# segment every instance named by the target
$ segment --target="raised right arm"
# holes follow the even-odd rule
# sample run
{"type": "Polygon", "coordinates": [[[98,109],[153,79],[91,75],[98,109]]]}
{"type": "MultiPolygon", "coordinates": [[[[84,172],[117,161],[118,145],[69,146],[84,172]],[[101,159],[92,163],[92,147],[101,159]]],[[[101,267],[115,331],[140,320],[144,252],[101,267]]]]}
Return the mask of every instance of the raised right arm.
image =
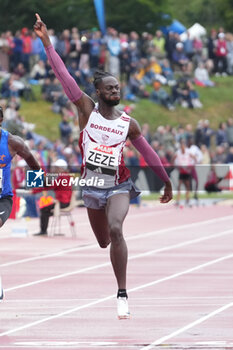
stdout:
{"type": "Polygon", "coordinates": [[[94,101],[87,95],[81,90],[75,81],[71,76],[67,70],[62,60],[55,50],[50,41],[47,30],[46,25],[42,21],[39,15],[37,13],[36,16],[37,20],[34,26],[34,30],[37,35],[42,41],[46,51],[49,62],[56,76],[62,85],[67,96],[76,106],[78,108],[80,129],[82,130],[86,125],[89,117],[94,107],[94,101]]]}

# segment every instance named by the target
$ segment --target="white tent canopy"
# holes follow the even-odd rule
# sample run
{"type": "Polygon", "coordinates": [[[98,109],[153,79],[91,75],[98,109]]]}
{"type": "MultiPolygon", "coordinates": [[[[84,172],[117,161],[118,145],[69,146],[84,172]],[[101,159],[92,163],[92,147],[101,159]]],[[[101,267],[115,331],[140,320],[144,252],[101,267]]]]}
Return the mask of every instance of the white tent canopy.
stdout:
{"type": "Polygon", "coordinates": [[[185,32],[180,35],[181,40],[184,41],[187,39],[187,33],[188,31],[190,35],[190,39],[194,39],[195,37],[200,38],[202,36],[206,35],[207,31],[206,30],[203,26],[198,23],[196,23],[193,25],[185,32]]]}

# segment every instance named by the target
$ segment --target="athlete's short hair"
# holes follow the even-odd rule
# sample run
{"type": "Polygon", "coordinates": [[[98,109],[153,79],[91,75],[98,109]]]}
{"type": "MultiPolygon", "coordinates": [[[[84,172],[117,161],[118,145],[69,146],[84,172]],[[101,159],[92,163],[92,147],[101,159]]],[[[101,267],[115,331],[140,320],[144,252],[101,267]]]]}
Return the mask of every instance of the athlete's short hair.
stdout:
{"type": "Polygon", "coordinates": [[[115,77],[113,75],[107,72],[99,70],[97,70],[94,74],[94,78],[93,83],[95,88],[97,89],[99,84],[100,83],[101,83],[103,78],[111,76],[111,77],[115,77]]]}
{"type": "Polygon", "coordinates": [[[0,119],[3,119],[3,109],[0,105],[0,119]]]}

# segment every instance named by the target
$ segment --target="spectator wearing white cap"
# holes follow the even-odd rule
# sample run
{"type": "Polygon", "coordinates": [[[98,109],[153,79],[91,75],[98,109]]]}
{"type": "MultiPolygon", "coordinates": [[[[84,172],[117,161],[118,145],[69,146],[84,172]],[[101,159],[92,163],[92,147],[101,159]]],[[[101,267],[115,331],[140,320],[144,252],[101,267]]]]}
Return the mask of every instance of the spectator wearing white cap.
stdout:
{"type": "Polygon", "coordinates": [[[175,66],[178,66],[178,68],[183,68],[181,67],[187,64],[189,60],[185,53],[184,52],[184,47],[182,42],[177,42],[179,43],[176,43],[175,49],[172,54],[172,61],[175,66]]]}
{"type": "Polygon", "coordinates": [[[222,75],[223,76],[227,76],[227,44],[225,39],[225,35],[222,31],[218,34],[218,38],[216,42],[215,53],[216,57],[215,62],[215,68],[216,76],[222,75]]]}

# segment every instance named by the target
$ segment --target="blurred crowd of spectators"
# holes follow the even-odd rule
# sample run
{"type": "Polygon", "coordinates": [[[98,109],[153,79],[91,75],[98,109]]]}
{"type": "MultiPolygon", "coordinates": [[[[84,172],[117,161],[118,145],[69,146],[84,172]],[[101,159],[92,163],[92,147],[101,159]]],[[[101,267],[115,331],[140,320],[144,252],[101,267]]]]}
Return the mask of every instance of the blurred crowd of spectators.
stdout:
{"type": "MultiPolygon", "coordinates": [[[[56,35],[53,29],[49,29],[50,40],[63,60],[69,72],[86,93],[95,99],[95,92],[92,82],[93,73],[97,68],[104,69],[120,79],[122,88],[122,98],[130,103],[124,110],[130,114],[132,108],[130,104],[136,104],[138,99],[145,98],[173,112],[178,104],[184,108],[202,108],[203,102],[197,91],[195,86],[212,87],[216,84],[211,80],[211,75],[224,76],[233,75],[233,34],[224,32],[222,27],[217,31],[213,29],[208,37],[191,39],[188,33],[185,41],[181,41],[179,34],[170,31],[166,36],[158,29],[154,35],[146,32],[140,36],[134,31],[128,34],[124,33],[119,33],[113,28],[108,28],[105,37],[95,28],[81,33],[76,27],[56,35]]],[[[79,136],[79,128],[77,112],[64,93],[61,85],[54,75],[48,62],[41,40],[30,30],[24,28],[13,35],[10,31],[0,34],[0,73],[1,81],[0,102],[5,109],[5,117],[3,126],[11,132],[20,135],[26,139],[31,149],[35,150],[42,164],[48,165],[59,157],[67,160],[72,172],[82,163],[78,144],[79,136]],[[28,100],[35,100],[32,87],[35,84],[40,86],[42,95],[45,100],[51,102],[52,110],[62,116],[59,125],[60,139],[53,143],[34,132],[35,125],[26,122],[20,113],[20,102],[22,97],[28,100]]],[[[151,133],[149,126],[145,124],[142,129],[144,135],[158,153],[164,165],[172,164],[177,149],[181,139],[185,139],[188,147],[192,141],[201,151],[203,156],[201,162],[205,164],[210,163],[226,163],[233,162],[233,121],[230,117],[228,121],[220,124],[218,130],[212,130],[208,120],[200,121],[194,130],[190,124],[173,128],[169,126],[159,126],[155,134],[151,133]]],[[[128,142],[125,152],[126,161],[128,165],[143,165],[143,160],[128,142]]]]}
{"type": "MultiPolygon", "coordinates": [[[[153,148],[159,155],[163,165],[169,167],[174,165],[174,161],[177,150],[180,148],[180,143],[184,141],[187,149],[194,149],[193,145],[195,145],[195,152],[196,164],[220,164],[233,163],[233,118],[229,118],[227,122],[220,123],[219,128],[216,130],[211,129],[210,124],[208,120],[200,120],[195,129],[191,124],[187,124],[185,127],[179,126],[176,128],[168,125],[164,126],[159,126],[154,134],[151,133],[148,124],[142,125],[142,133],[153,148]]],[[[128,164],[134,166],[138,165],[145,166],[144,160],[131,145],[129,141],[125,153],[128,164]]]]}

